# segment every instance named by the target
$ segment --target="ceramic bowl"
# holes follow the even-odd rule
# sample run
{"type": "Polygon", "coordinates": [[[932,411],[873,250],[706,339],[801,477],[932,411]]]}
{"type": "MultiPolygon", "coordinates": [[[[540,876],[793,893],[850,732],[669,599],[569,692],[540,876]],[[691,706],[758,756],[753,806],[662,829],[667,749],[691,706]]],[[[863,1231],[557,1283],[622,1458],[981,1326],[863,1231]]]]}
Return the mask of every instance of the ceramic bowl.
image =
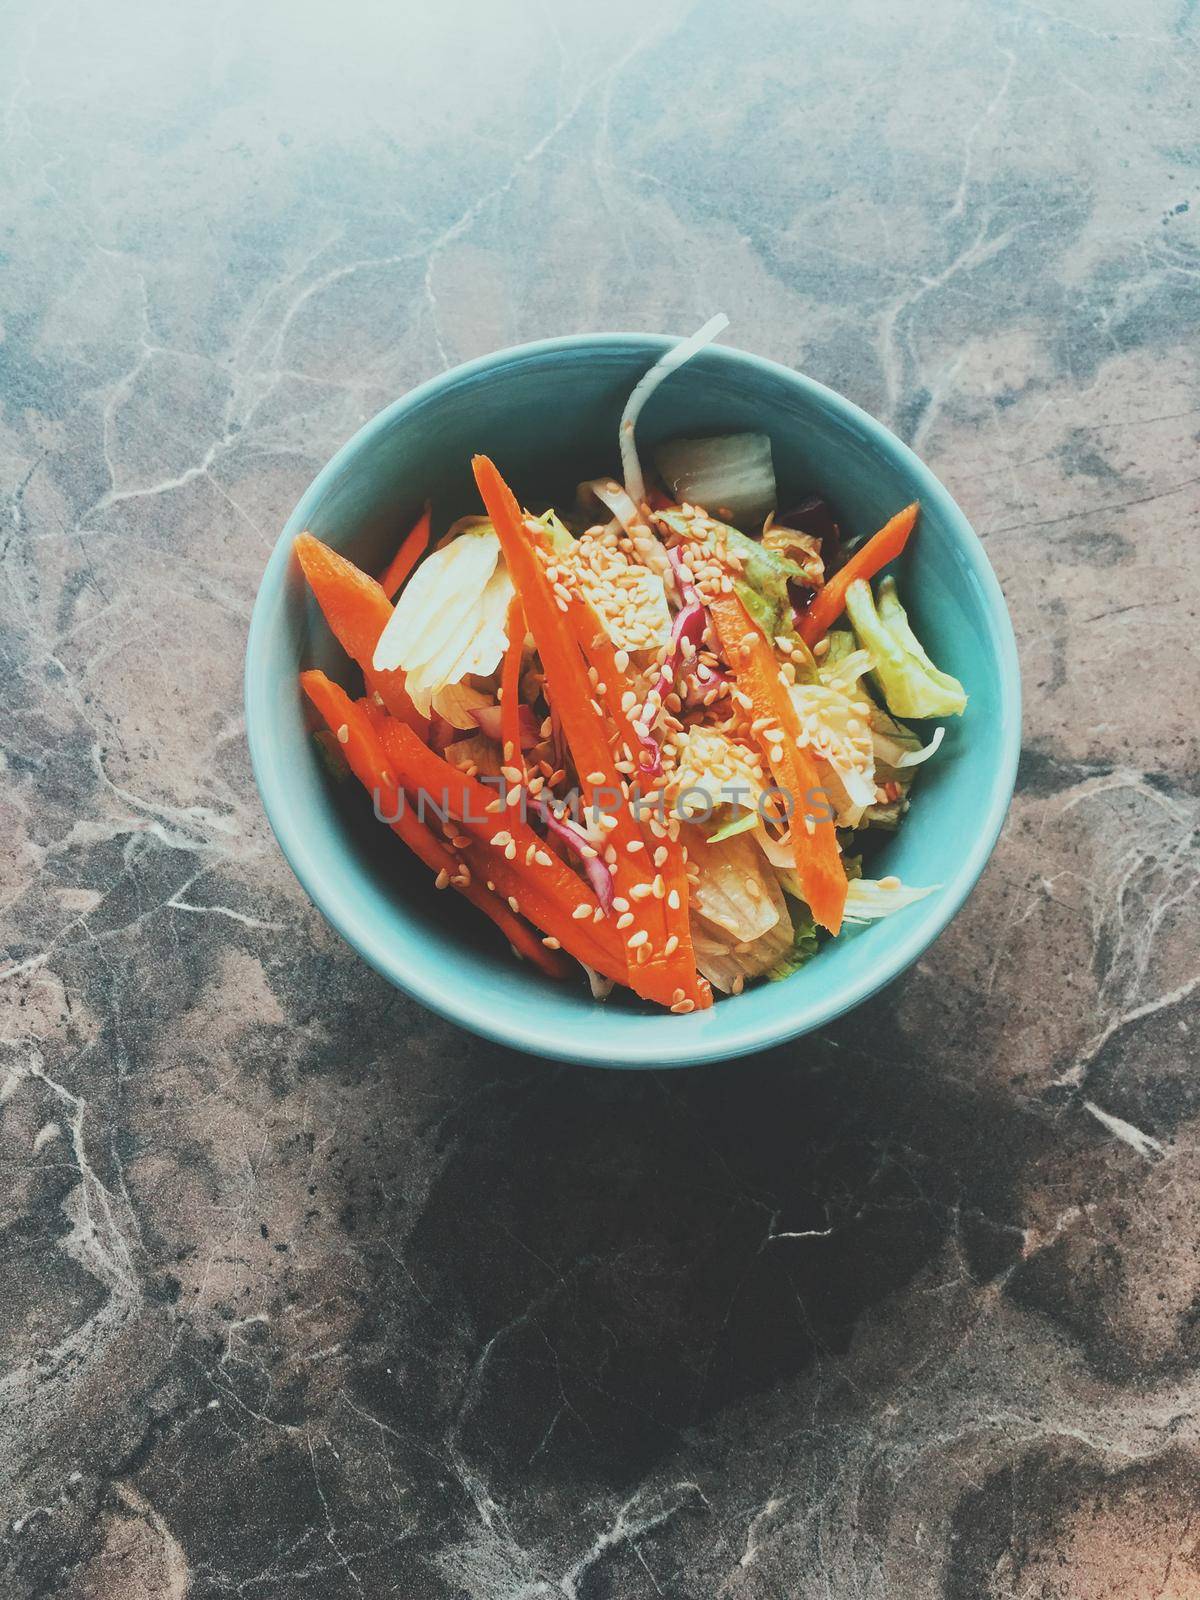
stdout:
{"type": "Polygon", "coordinates": [[[322,666],[349,687],[356,685],[303,582],[291,549],[294,536],[306,528],[369,570],[381,570],[426,497],[432,498],[438,525],[479,507],[468,464],[476,451],[491,455],[521,498],[536,509],[571,496],[575,482],[617,469],[617,421],[634,382],[673,340],[615,333],[561,338],[505,350],[451,370],[407,394],[367,423],[322,470],[288,520],[261,582],[248,638],[245,686],[247,730],[254,771],[269,821],[298,880],[331,924],[386,978],[444,1016],[499,1043],[551,1058],[622,1068],[679,1066],[735,1058],[818,1029],[890,982],[925,951],[963,904],[991,853],[1011,798],[1020,739],[1020,689],[1014,638],[1004,599],[978,539],[945,488],[902,442],[852,403],[792,370],[726,346],[711,347],[663,383],[644,410],[637,439],[645,460],[658,440],[673,436],[754,429],[771,436],[782,505],[814,492],[830,500],[848,534],[870,533],[915,498],[922,518],[896,573],[914,627],[933,658],[967,687],[970,705],[962,719],[950,719],[942,749],[920,772],[905,823],[872,860],[874,873],[941,887],[925,900],[881,922],[847,930],[790,979],[758,986],[687,1017],[651,1012],[631,997],[593,1002],[585,984],[557,985],[515,960],[489,923],[451,893],[436,893],[426,873],[373,818],[363,792],[330,781],[310,738],[297,677],[302,666],[322,666]]]}

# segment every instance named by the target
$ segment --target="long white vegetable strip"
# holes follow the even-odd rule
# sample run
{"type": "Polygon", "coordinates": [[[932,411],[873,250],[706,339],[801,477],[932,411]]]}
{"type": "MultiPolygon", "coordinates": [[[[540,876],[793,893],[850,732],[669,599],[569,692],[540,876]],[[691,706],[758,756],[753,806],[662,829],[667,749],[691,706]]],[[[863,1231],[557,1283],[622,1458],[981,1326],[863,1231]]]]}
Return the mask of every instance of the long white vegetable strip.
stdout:
{"type": "Polygon", "coordinates": [[[635,432],[637,421],[645,404],[661,383],[682,365],[719,336],[729,325],[729,317],[719,312],[692,336],[676,345],[645,373],[632,391],[622,414],[619,435],[622,470],[626,489],[633,502],[640,506],[646,499],[645,483],[635,444],[635,432]]]}

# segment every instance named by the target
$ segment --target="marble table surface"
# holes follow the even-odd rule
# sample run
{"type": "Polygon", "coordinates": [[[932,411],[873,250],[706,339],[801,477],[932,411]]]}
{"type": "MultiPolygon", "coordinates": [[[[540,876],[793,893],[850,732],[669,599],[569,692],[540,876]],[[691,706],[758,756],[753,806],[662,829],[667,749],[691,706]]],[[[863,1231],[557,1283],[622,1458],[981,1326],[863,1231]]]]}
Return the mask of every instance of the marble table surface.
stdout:
{"type": "Polygon", "coordinates": [[[0,686],[0,1238],[0,1593],[18,1600],[340,1599],[618,1600],[1193,1600],[1200,1592],[1200,872],[1198,44],[1195,0],[966,0],[700,3],[162,4],[10,0],[0,21],[0,686]],[[258,807],[242,733],[240,663],[257,578],[284,517],[331,450],[394,395],[461,358],[546,334],[589,329],[689,330],[723,308],[733,340],[832,383],[911,440],[974,519],[1011,604],[1024,662],[1027,739],[1013,814],[981,886],[949,931],[905,979],[816,1038],[719,1070],[624,1076],[523,1059],[472,1039],[391,991],[321,922],[288,872],[258,807]]]}

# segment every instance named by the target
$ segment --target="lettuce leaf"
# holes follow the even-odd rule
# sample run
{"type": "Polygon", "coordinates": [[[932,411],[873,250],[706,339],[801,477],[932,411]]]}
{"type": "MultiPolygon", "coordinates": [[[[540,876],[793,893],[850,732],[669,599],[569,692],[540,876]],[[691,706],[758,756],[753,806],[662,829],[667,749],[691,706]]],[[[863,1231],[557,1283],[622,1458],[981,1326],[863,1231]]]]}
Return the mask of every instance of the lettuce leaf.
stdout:
{"type": "Polygon", "coordinates": [[[754,764],[755,758],[751,751],[716,728],[697,723],[675,735],[677,761],[664,793],[666,799],[681,816],[709,816],[720,807],[734,805],[757,808],[763,789],[763,776],[754,764]]]}
{"type": "Polygon", "coordinates": [[[742,835],[714,843],[700,827],[686,823],[680,827],[680,837],[699,872],[691,893],[691,908],[737,945],[754,941],[786,917],[786,905],[781,892],[762,855],[751,840],[742,835]]]}
{"type": "Polygon", "coordinates": [[[575,538],[570,529],[566,526],[552,506],[540,517],[536,519],[544,525],[550,532],[554,549],[567,552],[575,542],[575,538]]]}
{"type": "Polygon", "coordinates": [[[791,906],[792,938],[790,949],[764,974],[768,981],[779,981],[790,976],[817,954],[819,946],[815,923],[806,905],[796,900],[791,906]]]}
{"type": "Polygon", "coordinates": [[[709,845],[722,842],[759,826],[759,818],[756,811],[744,811],[739,814],[735,811],[733,817],[709,836],[709,845]]]}
{"type": "Polygon", "coordinates": [[[852,922],[866,922],[881,919],[903,909],[935,892],[937,886],[916,888],[903,885],[898,878],[892,877],[878,880],[859,878],[849,882],[844,915],[846,920],[852,922]]]}
{"type": "Polygon", "coordinates": [[[656,522],[686,541],[693,541],[698,531],[704,531],[704,543],[710,554],[719,560],[722,548],[741,563],[741,573],[735,579],[735,589],[755,623],[770,641],[781,635],[791,638],[794,634],[793,607],[788,585],[793,581],[804,581],[804,569],[781,551],[768,548],[735,528],[699,512],[665,511],[656,514],[656,522]]]}
{"type": "Polygon", "coordinates": [[[961,714],[968,700],[960,682],[934,666],[913,633],[897,597],[894,581],[886,578],[880,582],[880,597],[878,607],[869,583],[861,579],[849,585],[845,605],[858,641],[872,656],[874,674],[890,710],[897,715],[924,718],[961,714]]]}
{"type": "Polygon", "coordinates": [[[794,561],[779,551],[769,549],[742,534],[736,528],[726,528],[727,550],[743,563],[741,577],[735,580],[735,588],[753,619],[770,641],[781,635],[790,637],[794,633],[793,606],[788,583],[804,579],[803,569],[794,561]]]}

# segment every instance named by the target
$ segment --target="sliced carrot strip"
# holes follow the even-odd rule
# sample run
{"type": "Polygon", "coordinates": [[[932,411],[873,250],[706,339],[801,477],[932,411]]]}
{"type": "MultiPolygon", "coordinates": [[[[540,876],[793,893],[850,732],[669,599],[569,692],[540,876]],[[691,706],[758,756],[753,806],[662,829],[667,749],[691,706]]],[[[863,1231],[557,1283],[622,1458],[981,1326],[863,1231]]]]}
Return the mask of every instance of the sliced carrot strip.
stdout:
{"type": "Polygon", "coordinates": [[[383,814],[397,819],[390,824],[392,829],[434,874],[446,874],[452,886],[494,922],[515,950],[552,978],[562,979],[571,971],[561,956],[546,947],[506,903],[473,876],[464,883],[461,860],[406,806],[400,807],[397,783],[372,725],[366,704],[352,701],[345,691],[320,671],[308,671],[301,674],[301,687],[339,741],[339,747],[356,777],[374,795],[383,814]]]}
{"type": "Polygon", "coordinates": [[[507,614],[507,646],[503,660],[500,684],[500,704],[502,756],[503,763],[524,771],[524,762],[520,735],[519,702],[520,675],[526,630],[523,607],[519,596],[514,592],[507,614]]]}
{"type": "Polygon", "coordinates": [[[427,501],[422,514],[402,542],[398,550],[379,580],[380,586],[389,600],[393,601],[429,544],[431,529],[431,506],[427,501]]]}
{"type": "Polygon", "coordinates": [[[408,727],[396,721],[372,712],[372,723],[402,785],[412,794],[423,794],[437,807],[444,807],[478,843],[470,848],[473,858],[487,866],[487,875],[505,896],[516,897],[523,913],[580,960],[623,983],[628,981],[623,944],[610,922],[596,916],[600,905],[585,882],[574,874],[515,811],[498,812],[498,794],[470,778],[422,744],[408,727]]]}
{"type": "Polygon", "coordinates": [[[901,553],[915,525],[919,511],[919,503],[914,502],[895,515],[884,527],[854,553],[816,594],[808,610],[799,621],[797,632],[809,648],[824,635],[843,612],[848,588],[855,580],[871,578],[901,553]]]}
{"type": "Polygon", "coordinates": [[[361,668],[368,691],[378,694],[386,707],[424,736],[428,721],[416,711],[405,689],[403,671],[375,672],[372,663],[375,646],[392,613],[393,607],[382,587],[372,577],[306,531],[294,540],[294,549],[309,584],[334,635],[348,655],[361,668]]]}
{"type": "Polygon", "coordinates": [[[585,802],[591,808],[601,788],[621,801],[611,813],[607,839],[615,854],[614,887],[630,908],[619,915],[631,918],[623,931],[629,951],[629,985],[641,996],[670,1007],[679,988],[698,1007],[712,1002],[694,970],[690,984],[678,982],[678,969],[663,954],[667,936],[661,901],[652,895],[634,895],[630,891],[653,881],[652,853],[623,796],[604,718],[596,711],[592,686],[576,639],[525,526],[518,502],[494,465],[486,456],[476,456],[472,463],[476,481],[497,535],[545,672],[548,697],[556,709],[573,756],[585,802]]]}
{"type": "MultiPolygon", "coordinates": [[[[697,971],[689,917],[689,888],[682,848],[675,838],[652,836],[646,840],[654,860],[663,849],[667,854],[660,871],[666,888],[663,898],[664,930],[668,946],[673,935],[676,942],[666,961],[673,976],[672,993],[679,987],[700,1009],[712,1004],[711,987],[697,971]],[[677,905],[670,904],[673,889],[677,905]]],[[[572,595],[568,616],[584,654],[599,673],[604,689],[603,699],[636,764],[641,746],[625,698],[631,685],[616,663],[616,649],[599,615],[583,596],[572,595]]],[[[642,794],[648,809],[654,810],[649,790],[642,794]]]]}
{"type": "MultiPolygon", "coordinates": [[[[711,986],[697,971],[692,940],[689,911],[689,886],[681,845],[669,836],[660,838],[652,833],[646,842],[653,862],[665,849],[666,855],[660,871],[665,885],[663,903],[665,963],[671,975],[671,994],[682,988],[684,997],[703,1010],[712,1004],[711,986]],[[676,942],[670,955],[665,954],[673,935],[676,942]],[[676,904],[671,904],[673,890],[676,904]]],[[[601,696],[636,764],[641,746],[625,696],[633,687],[616,662],[616,648],[595,608],[580,594],[572,593],[566,614],[585,657],[598,674],[604,691],[601,696]]],[[[648,809],[653,811],[653,802],[648,790],[642,793],[648,809]]]]}
{"type": "Polygon", "coordinates": [[[725,655],[739,685],[753,701],[752,718],[783,730],[785,738],[771,742],[760,732],[759,739],[779,788],[790,798],[792,844],[797,872],[806,901],[817,923],[836,935],[840,929],[848,885],[832,822],[814,815],[808,803],[814,791],[820,791],[819,768],[807,747],[802,746],[799,720],[772,649],[736,595],[722,595],[709,602],[725,655]]]}
{"type": "Polygon", "coordinates": [[[535,640],[546,677],[548,697],[556,709],[578,770],[585,799],[598,787],[614,785],[617,776],[603,721],[592,708],[593,694],[580,652],[524,527],[520,507],[492,462],[486,457],[476,456],[472,463],[479,489],[501,544],[508,570],[523,604],[527,626],[535,640]]]}

